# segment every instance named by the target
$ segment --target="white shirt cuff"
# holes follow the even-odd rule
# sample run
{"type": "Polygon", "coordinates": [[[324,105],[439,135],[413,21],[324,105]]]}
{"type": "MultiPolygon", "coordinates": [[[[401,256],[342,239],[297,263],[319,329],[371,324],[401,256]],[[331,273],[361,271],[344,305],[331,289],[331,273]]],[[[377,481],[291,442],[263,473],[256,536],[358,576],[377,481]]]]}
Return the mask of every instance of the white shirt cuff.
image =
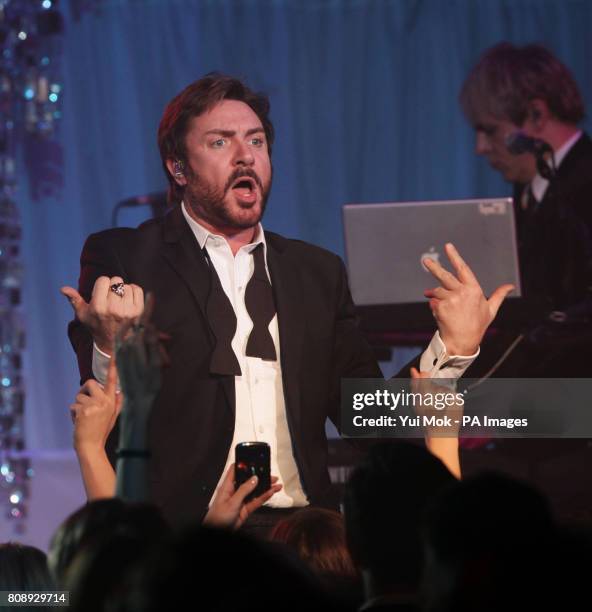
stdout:
{"type": "Polygon", "coordinates": [[[100,350],[94,342],[93,343],[92,370],[95,379],[102,385],[104,385],[106,381],[109,364],[111,356],[100,350]]]}
{"type": "Polygon", "coordinates": [[[480,348],[472,355],[468,356],[454,355],[448,355],[444,344],[437,330],[430,343],[422,355],[420,361],[420,372],[430,372],[431,378],[445,378],[456,379],[460,377],[473,362],[480,352],[480,348]]]}

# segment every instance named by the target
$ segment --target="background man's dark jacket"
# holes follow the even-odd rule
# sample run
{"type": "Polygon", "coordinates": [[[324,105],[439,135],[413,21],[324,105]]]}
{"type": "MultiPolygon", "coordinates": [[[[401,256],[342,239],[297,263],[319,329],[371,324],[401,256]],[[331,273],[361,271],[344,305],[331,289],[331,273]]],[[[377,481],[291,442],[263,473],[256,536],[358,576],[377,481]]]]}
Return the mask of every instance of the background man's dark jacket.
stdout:
{"type": "MultiPolygon", "coordinates": [[[[109,230],[89,236],[81,256],[80,294],[89,301],[95,280],[100,276],[121,276],[125,283],[134,283],[155,295],[154,325],[172,337],[166,346],[172,363],[164,372],[162,388],[154,406],[149,426],[149,441],[152,453],[150,472],[150,495],[171,521],[197,520],[203,515],[224,467],[233,436],[235,413],[234,378],[209,374],[213,337],[204,312],[210,281],[209,269],[202,252],[180,209],[176,207],[162,219],[148,221],[136,229],[122,228],[109,230]]],[[[357,327],[343,263],[337,256],[315,246],[266,232],[267,256],[278,315],[282,372],[288,424],[303,487],[312,504],[330,505],[325,424],[327,416],[339,425],[340,378],[345,377],[382,377],[372,351],[357,327]]],[[[76,352],[82,381],[92,377],[92,337],[77,320],[69,324],[69,336],[76,352]]]]}
{"type": "Polygon", "coordinates": [[[528,296],[540,299],[544,310],[564,310],[592,296],[592,140],[584,133],[567,154],[558,169],[556,177],[551,181],[540,203],[531,209],[525,211],[520,203],[525,186],[517,185],[514,194],[521,269],[524,293],[528,296]]]}
{"type": "Polygon", "coordinates": [[[525,211],[521,204],[524,185],[515,186],[514,195],[523,293],[525,297],[518,327],[507,326],[496,336],[486,339],[482,344],[480,357],[466,372],[466,378],[478,378],[489,372],[521,333],[524,337],[496,369],[494,377],[592,377],[592,362],[589,355],[592,338],[592,142],[586,134],[582,134],[563,160],[554,179],[549,185],[541,202],[525,211]],[[565,321],[550,320],[548,315],[553,311],[567,312],[565,321]]]}

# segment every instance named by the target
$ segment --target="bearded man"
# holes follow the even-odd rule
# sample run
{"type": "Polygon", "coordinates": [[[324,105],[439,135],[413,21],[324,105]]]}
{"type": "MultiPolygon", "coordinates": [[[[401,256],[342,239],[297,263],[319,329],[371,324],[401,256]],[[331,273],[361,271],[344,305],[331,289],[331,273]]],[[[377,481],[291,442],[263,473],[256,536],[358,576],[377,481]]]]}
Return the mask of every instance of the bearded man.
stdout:
{"type": "MultiPolygon", "coordinates": [[[[89,236],[82,252],[79,291],[64,287],[77,315],[69,327],[70,338],[77,354],[82,380],[92,377],[104,380],[116,330],[121,322],[140,315],[145,291],[155,294],[154,325],[169,336],[167,347],[171,364],[163,373],[162,388],[154,404],[148,429],[150,451],[150,497],[173,523],[194,520],[203,514],[233,457],[235,443],[246,441],[266,441],[271,447],[271,469],[284,487],[266,503],[270,524],[296,508],[311,504],[333,507],[327,463],[326,418],[339,425],[341,379],[382,377],[373,353],[357,325],[344,267],[339,257],[315,246],[263,231],[261,223],[272,181],[271,154],[274,132],[268,116],[269,100],[228,75],[211,74],[188,86],[166,107],[158,132],[159,149],[170,187],[171,211],[162,218],[146,222],[137,229],[117,228],[89,236]]],[[[449,378],[460,376],[475,355],[484,332],[511,286],[503,286],[486,301],[477,281],[451,244],[446,247],[457,274],[451,274],[432,261],[425,262],[442,286],[426,292],[439,329],[418,364],[422,371],[449,378]]]]}

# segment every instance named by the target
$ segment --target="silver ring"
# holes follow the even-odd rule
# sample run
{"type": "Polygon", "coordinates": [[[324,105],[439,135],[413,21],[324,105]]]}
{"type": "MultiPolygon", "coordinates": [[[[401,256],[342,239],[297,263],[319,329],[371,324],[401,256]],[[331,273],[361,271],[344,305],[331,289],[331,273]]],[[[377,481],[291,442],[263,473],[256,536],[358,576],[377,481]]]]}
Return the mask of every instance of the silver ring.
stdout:
{"type": "Polygon", "coordinates": [[[110,285],[110,291],[111,291],[121,298],[123,298],[125,292],[124,287],[124,283],[120,282],[122,283],[117,283],[110,285]]]}

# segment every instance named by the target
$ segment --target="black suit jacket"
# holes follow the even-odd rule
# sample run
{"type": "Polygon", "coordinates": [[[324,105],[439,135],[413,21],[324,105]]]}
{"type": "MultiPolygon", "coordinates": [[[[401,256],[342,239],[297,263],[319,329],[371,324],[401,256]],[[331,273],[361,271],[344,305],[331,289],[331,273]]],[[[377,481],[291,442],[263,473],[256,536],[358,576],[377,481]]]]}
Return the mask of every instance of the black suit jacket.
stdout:
{"type": "MultiPolygon", "coordinates": [[[[80,294],[89,301],[95,280],[100,276],[121,276],[125,283],[134,283],[155,295],[154,325],[172,338],[166,345],[172,363],[164,372],[161,391],[155,403],[149,425],[149,441],[152,453],[150,472],[150,496],[172,522],[196,519],[203,515],[224,467],[233,436],[235,413],[234,377],[210,375],[209,368],[214,338],[204,312],[210,280],[208,264],[178,206],[163,218],[149,221],[136,229],[118,228],[91,235],[86,241],[81,257],[80,294]]],[[[304,489],[312,504],[330,505],[325,424],[328,415],[339,428],[340,378],[345,377],[382,377],[371,349],[358,329],[343,263],[336,255],[315,246],[266,232],[267,256],[278,315],[283,383],[288,423],[296,461],[304,489]]],[[[92,337],[77,320],[69,324],[69,336],[77,354],[82,381],[92,377],[92,337]]]]}
{"type": "Polygon", "coordinates": [[[514,194],[520,262],[524,299],[522,303],[523,313],[520,319],[525,322],[520,328],[503,330],[496,336],[482,343],[480,358],[466,371],[466,378],[480,378],[493,367],[521,333],[525,336],[495,371],[495,377],[588,377],[592,375],[589,354],[592,335],[592,141],[586,134],[582,134],[563,160],[554,179],[549,185],[541,202],[532,209],[524,210],[521,204],[524,185],[516,185],[514,194]],[[554,310],[567,311],[569,317],[561,324],[548,319],[548,315],[554,310]]]}
{"type": "Polygon", "coordinates": [[[552,310],[565,310],[592,297],[592,142],[587,134],[583,134],[563,159],[555,177],[549,185],[542,200],[534,209],[524,210],[521,204],[523,185],[515,186],[515,205],[522,279],[525,295],[532,300],[538,301],[543,316],[552,310]]]}

